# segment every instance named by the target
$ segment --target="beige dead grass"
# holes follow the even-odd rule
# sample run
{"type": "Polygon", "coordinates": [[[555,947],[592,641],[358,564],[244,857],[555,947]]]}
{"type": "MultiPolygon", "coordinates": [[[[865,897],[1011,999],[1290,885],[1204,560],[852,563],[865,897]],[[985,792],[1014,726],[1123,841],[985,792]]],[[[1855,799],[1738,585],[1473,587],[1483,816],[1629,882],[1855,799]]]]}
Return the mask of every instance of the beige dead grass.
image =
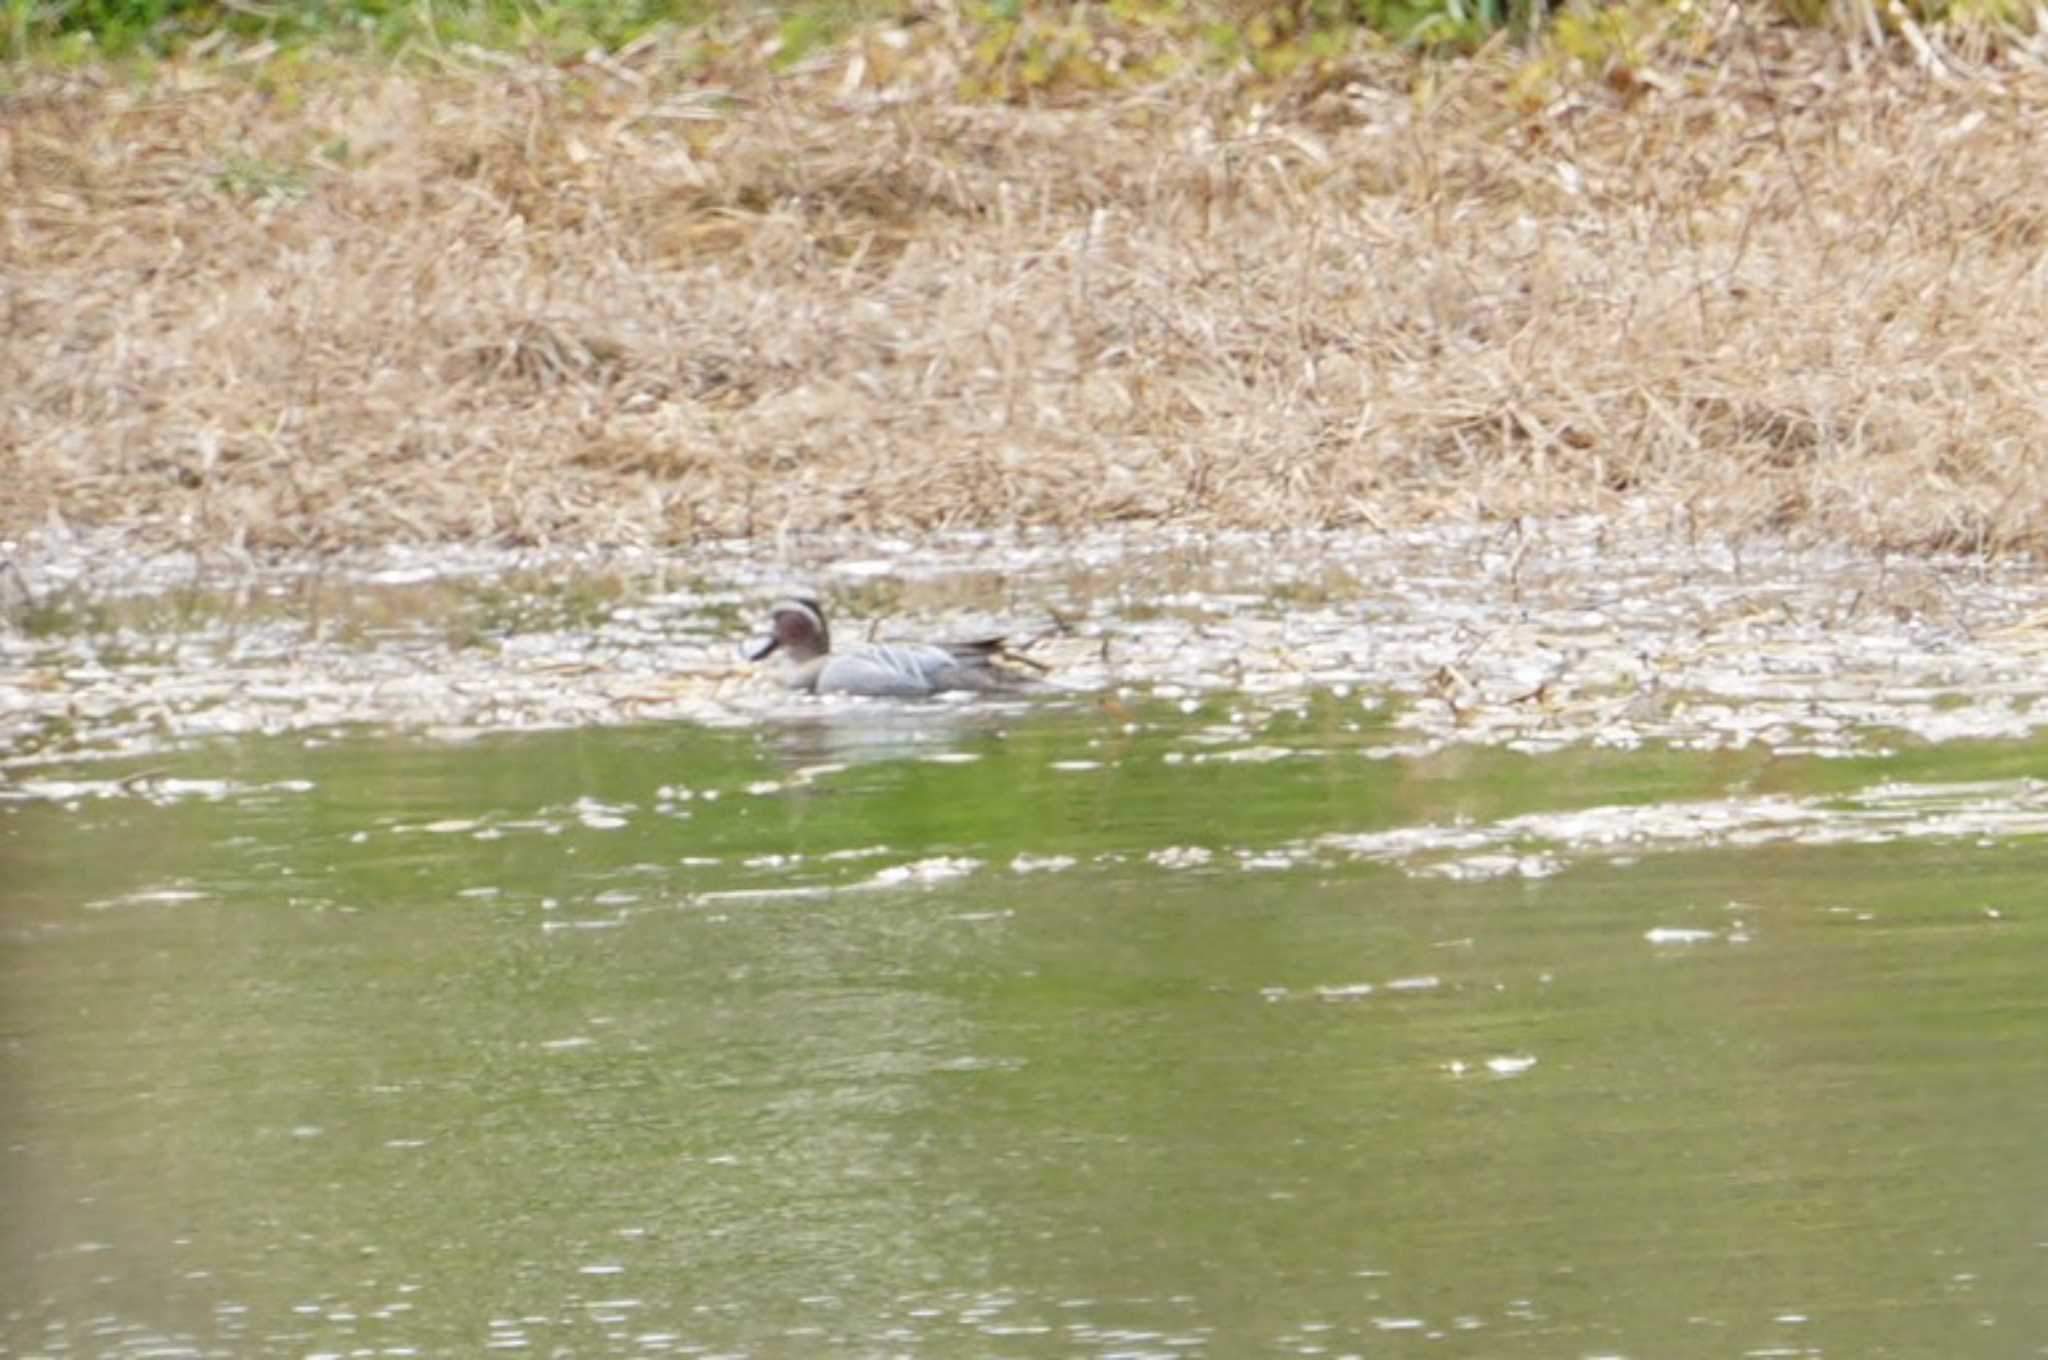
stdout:
{"type": "Polygon", "coordinates": [[[1777,529],[1886,547],[2011,552],[2048,548],[2048,78],[2016,69],[1951,80],[1783,35],[1728,29],[1707,64],[1523,109],[1506,66],[1483,61],[1427,75],[1391,58],[1260,108],[1241,91],[1192,83],[1046,109],[967,105],[921,90],[874,91],[843,55],[792,76],[751,78],[717,98],[664,74],[658,47],[627,68],[302,72],[282,95],[219,66],[175,71],[150,90],[50,81],[0,111],[0,537],[48,520],[128,525],[153,542],[318,548],[387,540],[684,543],[706,535],[1169,520],[1219,526],[1379,524],[1663,505],[1688,529],[1777,529]]]}

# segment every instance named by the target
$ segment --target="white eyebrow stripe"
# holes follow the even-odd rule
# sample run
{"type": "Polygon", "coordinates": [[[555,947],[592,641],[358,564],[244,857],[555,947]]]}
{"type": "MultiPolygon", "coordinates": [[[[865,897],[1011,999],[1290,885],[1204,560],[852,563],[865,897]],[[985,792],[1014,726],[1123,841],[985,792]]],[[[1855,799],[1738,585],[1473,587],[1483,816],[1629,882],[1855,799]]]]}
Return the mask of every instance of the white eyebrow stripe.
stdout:
{"type": "Polygon", "coordinates": [[[774,604],[771,609],[771,614],[786,612],[798,613],[805,616],[822,631],[825,627],[825,621],[821,608],[811,601],[797,597],[785,597],[774,604]]]}

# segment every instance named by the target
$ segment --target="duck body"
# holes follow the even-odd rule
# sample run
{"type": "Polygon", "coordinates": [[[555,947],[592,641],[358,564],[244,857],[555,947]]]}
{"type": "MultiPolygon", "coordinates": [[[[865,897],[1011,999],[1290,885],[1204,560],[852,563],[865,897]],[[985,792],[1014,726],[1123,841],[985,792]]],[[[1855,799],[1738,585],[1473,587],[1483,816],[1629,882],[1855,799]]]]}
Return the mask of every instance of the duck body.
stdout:
{"type": "Polygon", "coordinates": [[[997,637],[948,643],[890,642],[857,645],[841,650],[832,649],[823,609],[815,599],[796,597],[778,602],[771,611],[770,632],[747,646],[747,658],[760,663],[774,657],[780,681],[791,689],[818,694],[899,698],[924,697],[947,691],[1013,691],[1029,683],[1027,678],[1002,664],[1003,638],[997,637]]]}

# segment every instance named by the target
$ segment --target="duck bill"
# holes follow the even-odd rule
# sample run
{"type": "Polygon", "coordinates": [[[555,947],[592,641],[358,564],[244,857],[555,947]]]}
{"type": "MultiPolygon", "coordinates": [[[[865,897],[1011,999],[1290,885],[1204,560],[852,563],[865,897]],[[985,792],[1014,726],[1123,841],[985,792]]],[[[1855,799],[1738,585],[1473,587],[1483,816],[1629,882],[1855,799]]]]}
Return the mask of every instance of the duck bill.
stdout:
{"type": "Polygon", "coordinates": [[[748,662],[758,662],[766,658],[778,648],[780,640],[772,635],[767,635],[748,640],[740,646],[742,655],[748,662]]]}

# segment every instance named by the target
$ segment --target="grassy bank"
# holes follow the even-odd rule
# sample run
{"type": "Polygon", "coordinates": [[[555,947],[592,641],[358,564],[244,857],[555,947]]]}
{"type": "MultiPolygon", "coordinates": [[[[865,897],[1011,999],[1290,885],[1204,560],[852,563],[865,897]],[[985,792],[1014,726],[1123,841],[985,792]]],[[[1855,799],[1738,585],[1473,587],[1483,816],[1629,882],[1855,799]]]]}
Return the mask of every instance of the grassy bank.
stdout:
{"type": "Polygon", "coordinates": [[[1664,505],[1691,528],[1770,529],[1873,546],[2034,553],[2048,546],[2047,80],[2024,50],[1905,30],[1878,41],[1766,22],[1740,5],[1568,17],[1528,44],[1498,40],[1463,58],[1426,57],[1361,33],[1137,21],[1088,10],[999,21],[944,7],[791,35],[788,18],[652,30],[611,50],[414,40],[390,45],[240,39],[119,61],[55,49],[6,69],[0,131],[0,538],[50,520],[126,525],[155,542],[325,547],[398,539],[687,543],[704,535],[1156,520],[1225,526],[1362,525],[1664,505]]]}

